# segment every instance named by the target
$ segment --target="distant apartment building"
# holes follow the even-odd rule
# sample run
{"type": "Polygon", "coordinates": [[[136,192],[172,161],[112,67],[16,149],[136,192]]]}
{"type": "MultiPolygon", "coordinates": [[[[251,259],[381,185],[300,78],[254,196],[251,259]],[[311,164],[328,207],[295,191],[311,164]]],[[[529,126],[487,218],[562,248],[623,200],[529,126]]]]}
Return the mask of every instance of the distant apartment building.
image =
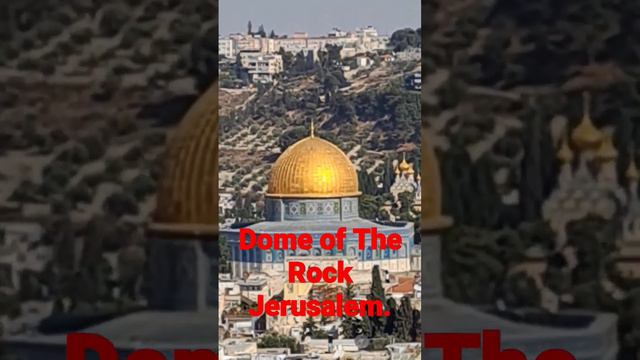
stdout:
{"type": "Polygon", "coordinates": [[[225,57],[228,58],[232,58],[235,56],[234,41],[230,38],[222,38],[218,39],[218,50],[220,55],[225,57]]]}
{"type": "Polygon", "coordinates": [[[281,55],[273,54],[266,54],[258,52],[240,52],[240,64],[247,72],[251,81],[254,82],[269,82],[273,81],[274,75],[281,73],[283,70],[283,61],[281,55]]]}
{"type": "Polygon", "coordinates": [[[2,222],[0,225],[0,289],[12,291],[17,291],[21,286],[21,278],[24,272],[29,272],[37,274],[44,270],[45,266],[53,257],[53,251],[52,246],[43,245],[39,245],[39,242],[44,233],[44,229],[38,223],[2,222]]]}
{"type": "Polygon", "coordinates": [[[315,37],[311,37],[305,32],[296,32],[289,36],[285,37],[267,38],[244,34],[233,34],[228,37],[219,40],[220,53],[228,57],[232,57],[239,53],[246,52],[257,52],[265,54],[273,54],[279,52],[281,48],[286,52],[297,53],[302,52],[306,54],[311,51],[315,54],[329,45],[336,45],[348,50],[344,52],[344,55],[353,56],[360,53],[365,53],[371,51],[386,49],[388,37],[380,36],[375,28],[369,27],[357,29],[352,32],[346,32],[335,29],[326,36],[315,37]]]}

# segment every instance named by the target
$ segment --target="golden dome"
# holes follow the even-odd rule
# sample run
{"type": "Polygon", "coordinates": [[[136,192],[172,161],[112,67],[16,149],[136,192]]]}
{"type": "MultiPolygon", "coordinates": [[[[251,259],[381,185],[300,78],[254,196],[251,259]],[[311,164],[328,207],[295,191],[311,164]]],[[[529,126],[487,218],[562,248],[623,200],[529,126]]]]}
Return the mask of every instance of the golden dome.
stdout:
{"type": "Polygon", "coordinates": [[[639,180],[640,179],[640,175],[637,168],[635,159],[631,156],[629,165],[627,169],[625,174],[627,179],[631,182],[634,182],[639,180]]]}
{"type": "Polygon", "coordinates": [[[573,153],[568,144],[568,142],[566,139],[562,141],[562,144],[556,155],[558,160],[559,160],[563,163],[570,163],[573,159],[573,153]]]}
{"type": "Polygon", "coordinates": [[[356,171],[349,159],[338,147],[327,141],[314,136],[312,127],[311,136],[305,138],[292,145],[284,151],[273,165],[266,195],[270,197],[297,198],[325,198],[359,196],[358,179],[356,171]]]}
{"type": "Polygon", "coordinates": [[[606,162],[615,160],[618,156],[618,152],[614,146],[612,137],[610,135],[606,135],[603,140],[595,155],[597,160],[601,162],[606,162]]]}
{"type": "Polygon", "coordinates": [[[574,144],[581,150],[592,149],[596,149],[601,143],[603,136],[602,132],[595,127],[592,122],[590,112],[590,96],[586,91],[583,95],[583,117],[581,122],[572,132],[571,137],[574,144]]]}
{"type": "Polygon", "coordinates": [[[398,169],[402,172],[405,172],[412,168],[410,164],[406,162],[405,155],[405,153],[403,153],[403,158],[402,162],[398,165],[398,169]]]}
{"type": "Polygon", "coordinates": [[[216,228],[218,221],[217,213],[218,209],[218,147],[217,142],[218,114],[218,87],[217,83],[209,88],[192,106],[183,118],[168,144],[165,172],[159,185],[156,210],[154,214],[155,227],[170,230],[197,232],[207,232],[216,228]]]}

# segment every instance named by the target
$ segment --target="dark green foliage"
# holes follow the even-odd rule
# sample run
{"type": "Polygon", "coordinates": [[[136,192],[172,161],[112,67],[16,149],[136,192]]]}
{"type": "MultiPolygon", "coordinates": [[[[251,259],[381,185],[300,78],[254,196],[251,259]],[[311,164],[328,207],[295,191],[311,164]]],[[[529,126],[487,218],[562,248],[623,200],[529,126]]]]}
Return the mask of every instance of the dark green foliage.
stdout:
{"type": "Polygon", "coordinates": [[[554,158],[554,151],[549,130],[544,126],[543,119],[552,115],[536,112],[526,123],[526,128],[523,134],[523,143],[525,147],[524,159],[522,161],[522,173],[520,181],[521,207],[521,215],[524,220],[536,219],[540,217],[540,213],[543,201],[546,199],[550,192],[550,182],[546,179],[551,179],[554,174],[553,168],[554,158]]]}
{"type": "Polygon", "coordinates": [[[292,337],[287,336],[272,332],[270,332],[262,336],[259,340],[257,346],[260,348],[289,348],[292,353],[297,353],[300,349],[300,344],[292,337]]]}
{"type": "Polygon", "coordinates": [[[96,135],[89,135],[79,139],[79,142],[83,145],[87,152],[88,158],[90,160],[96,160],[100,158],[105,154],[106,150],[105,144],[100,136],[96,135]]]}
{"type": "Polygon", "coordinates": [[[460,226],[452,229],[446,233],[443,239],[443,280],[448,297],[456,301],[486,304],[492,302],[497,289],[504,280],[508,266],[515,263],[522,258],[525,249],[520,238],[516,232],[508,230],[497,232],[483,229],[460,226]]]}
{"type": "Polygon", "coordinates": [[[524,273],[518,273],[508,277],[505,284],[504,299],[508,305],[515,308],[520,307],[534,307],[539,306],[541,297],[538,289],[533,279],[524,273]]]}
{"type": "Polygon", "coordinates": [[[289,129],[282,134],[278,140],[278,144],[282,150],[287,149],[291,145],[296,142],[309,135],[309,128],[301,126],[300,126],[289,129]]]}
{"type": "Polygon", "coordinates": [[[80,203],[78,202],[86,203],[90,203],[93,197],[93,190],[86,182],[82,181],[68,191],[67,194],[68,199],[74,203],[80,203]]]}
{"type": "Polygon", "coordinates": [[[36,30],[37,35],[41,40],[45,41],[51,38],[60,34],[64,30],[64,26],[60,22],[53,20],[45,20],[37,25],[36,30]]]}
{"type": "Polygon", "coordinates": [[[140,174],[133,179],[128,186],[129,192],[139,201],[143,201],[146,197],[155,193],[156,189],[156,183],[151,177],[146,174],[140,174]]]}
{"type": "Polygon", "coordinates": [[[231,270],[230,265],[231,255],[230,248],[224,235],[220,235],[218,243],[219,243],[219,273],[229,273],[231,270]]]}
{"type": "Polygon", "coordinates": [[[130,14],[128,13],[126,9],[117,5],[111,5],[104,8],[102,17],[99,24],[100,33],[102,36],[109,37],[115,36],[129,19],[130,14]]]}
{"type": "Polygon", "coordinates": [[[576,284],[586,283],[598,278],[605,268],[606,262],[609,255],[616,249],[615,244],[611,239],[615,239],[618,229],[616,223],[596,216],[590,216],[583,219],[569,223],[567,227],[567,234],[569,243],[575,247],[577,251],[577,255],[580,260],[578,267],[574,270],[573,281],[576,284]]]}
{"type": "Polygon", "coordinates": [[[103,208],[105,212],[115,217],[119,217],[123,215],[135,215],[139,212],[138,204],[135,198],[131,195],[127,193],[114,193],[106,198],[103,204],[103,208]]]}
{"type": "Polygon", "coordinates": [[[394,51],[403,51],[410,47],[420,47],[421,43],[421,35],[418,30],[408,28],[406,29],[398,30],[393,33],[390,39],[388,46],[394,49],[394,51]]]}

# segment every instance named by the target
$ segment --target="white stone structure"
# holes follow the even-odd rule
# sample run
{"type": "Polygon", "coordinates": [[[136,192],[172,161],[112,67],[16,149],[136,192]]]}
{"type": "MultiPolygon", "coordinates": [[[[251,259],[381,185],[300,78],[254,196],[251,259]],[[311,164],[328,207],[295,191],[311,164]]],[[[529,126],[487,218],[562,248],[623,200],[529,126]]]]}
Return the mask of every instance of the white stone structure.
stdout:
{"type": "Polygon", "coordinates": [[[283,61],[281,55],[268,54],[264,54],[257,52],[240,52],[240,62],[242,67],[247,70],[252,82],[261,81],[272,82],[274,75],[281,73],[283,70],[283,61]]]}
{"type": "Polygon", "coordinates": [[[618,183],[616,175],[615,165],[618,154],[610,136],[595,128],[590,117],[589,102],[589,97],[585,94],[584,105],[584,113],[582,121],[571,133],[571,140],[578,155],[574,160],[574,152],[570,147],[567,139],[564,139],[556,156],[560,162],[560,172],[557,187],[543,205],[542,211],[544,219],[549,221],[551,226],[557,235],[556,242],[556,250],[564,248],[567,242],[566,226],[569,222],[582,219],[590,215],[597,215],[607,219],[613,218],[620,207],[627,203],[627,195],[625,191],[618,183]]]}
{"type": "Polygon", "coordinates": [[[390,186],[390,191],[393,195],[396,202],[399,200],[399,196],[401,193],[408,192],[414,194],[415,200],[413,201],[419,203],[421,200],[421,188],[418,175],[416,178],[413,165],[406,162],[405,154],[403,152],[403,160],[395,168],[395,182],[390,186]]]}

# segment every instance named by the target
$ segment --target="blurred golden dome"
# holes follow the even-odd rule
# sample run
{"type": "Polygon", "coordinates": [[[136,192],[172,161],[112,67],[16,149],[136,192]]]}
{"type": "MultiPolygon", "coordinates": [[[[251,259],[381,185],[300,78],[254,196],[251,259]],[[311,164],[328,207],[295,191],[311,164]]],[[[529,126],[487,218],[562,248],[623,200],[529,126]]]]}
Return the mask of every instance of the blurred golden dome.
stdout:
{"type": "Polygon", "coordinates": [[[570,163],[573,159],[573,153],[568,144],[568,140],[564,139],[561,146],[556,155],[558,160],[559,160],[563,163],[570,163]]]}
{"type": "Polygon", "coordinates": [[[398,165],[398,169],[402,172],[405,172],[412,168],[410,164],[406,162],[405,153],[403,153],[403,158],[402,162],[398,165]]]}
{"type": "Polygon", "coordinates": [[[603,140],[595,155],[597,160],[601,162],[606,162],[615,160],[618,156],[618,152],[614,146],[612,137],[610,135],[606,135],[603,140]]]}
{"type": "Polygon", "coordinates": [[[208,231],[215,228],[218,222],[217,214],[218,210],[218,151],[217,138],[218,116],[218,86],[216,82],[195,102],[183,118],[168,144],[167,155],[164,171],[157,195],[157,203],[154,219],[156,227],[170,224],[171,229],[182,229],[192,231],[208,231]]]}
{"type": "Polygon", "coordinates": [[[284,151],[273,165],[266,195],[270,197],[295,198],[326,198],[359,196],[358,181],[356,171],[349,159],[338,147],[327,141],[314,136],[312,127],[311,136],[305,138],[292,145],[284,151]]]}
{"type": "Polygon", "coordinates": [[[583,95],[583,117],[581,123],[572,131],[571,138],[576,147],[577,147],[581,150],[592,149],[596,149],[601,143],[603,136],[602,132],[593,125],[590,112],[590,96],[586,91],[583,95]]]}
{"type": "Polygon", "coordinates": [[[631,182],[634,182],[639,180],[640,179],[640,175],[637,168],[635,158],[634,160],[633,154],[630,159],[630,162],[625,174],[627,179],[631,182]]]}

